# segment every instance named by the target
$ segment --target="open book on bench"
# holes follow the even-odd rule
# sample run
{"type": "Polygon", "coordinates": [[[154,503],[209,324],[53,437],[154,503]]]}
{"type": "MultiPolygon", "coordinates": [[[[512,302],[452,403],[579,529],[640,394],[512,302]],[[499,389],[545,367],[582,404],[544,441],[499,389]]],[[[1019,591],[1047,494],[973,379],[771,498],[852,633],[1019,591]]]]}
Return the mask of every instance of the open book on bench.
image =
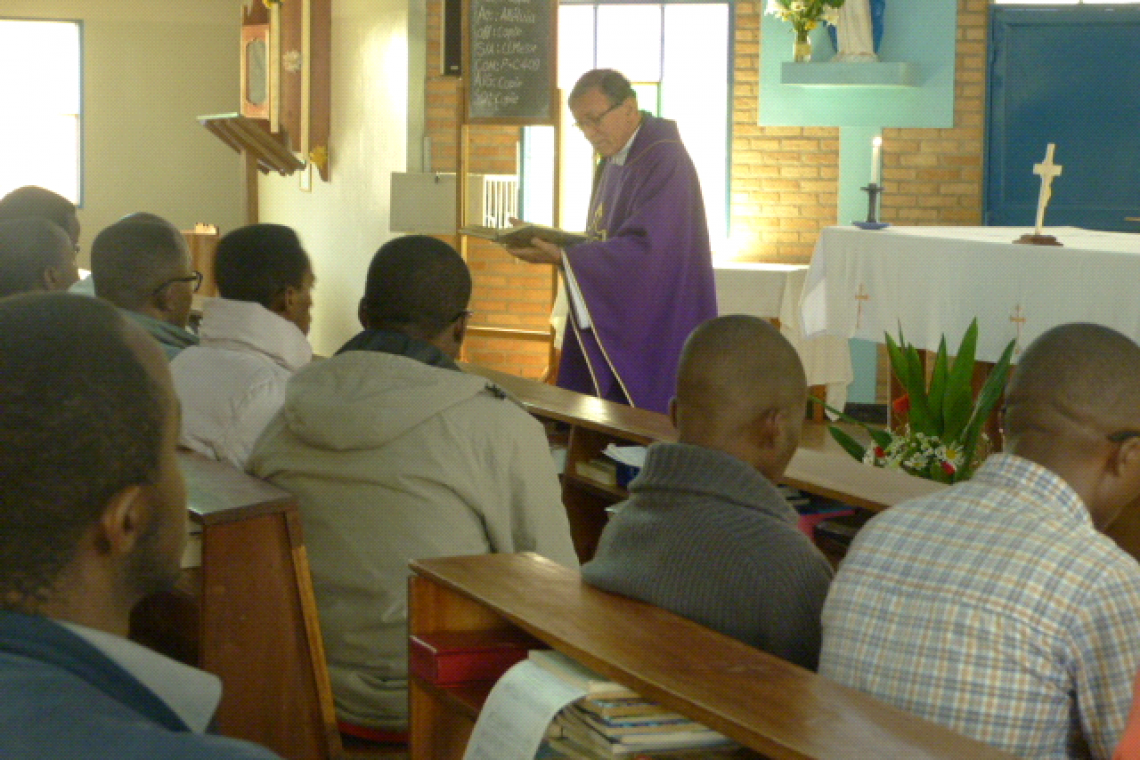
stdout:
{"type": "Polygon", "coordinates": [[[459,231],[464,234],[489,240],[506,246],[521,247],[529,247],[531,239],[536,237],[559,246],[568,246],[592,240],[586,233],[570,232],[556,228],[537,224],[524,224],[516,227],[497,228],[475,225],[462,227],[459,231]]]}

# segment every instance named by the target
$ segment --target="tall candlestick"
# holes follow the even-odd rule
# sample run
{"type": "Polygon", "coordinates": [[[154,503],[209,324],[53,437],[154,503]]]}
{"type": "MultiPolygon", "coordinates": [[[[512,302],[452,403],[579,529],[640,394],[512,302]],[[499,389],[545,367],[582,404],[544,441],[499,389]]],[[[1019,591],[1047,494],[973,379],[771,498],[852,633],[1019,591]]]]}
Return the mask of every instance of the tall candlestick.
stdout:
{"type": "Polygon", "coordinates": [[[879,185],[881,178],[881,151],[882,139],[879,135],[872,139],[872,155],[870,184],[875,185],[879,185]]]}

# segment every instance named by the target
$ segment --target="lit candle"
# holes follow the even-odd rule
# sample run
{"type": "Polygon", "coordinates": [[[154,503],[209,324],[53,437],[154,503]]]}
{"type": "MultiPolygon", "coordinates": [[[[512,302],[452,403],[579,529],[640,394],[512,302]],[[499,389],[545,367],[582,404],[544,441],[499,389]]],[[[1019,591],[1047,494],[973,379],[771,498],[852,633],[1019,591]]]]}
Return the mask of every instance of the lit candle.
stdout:
{"type": "Polygon", "coordinates": [[[872,146],[871,173],[870,184],[875,185],[879,185],[881,178],[881,152],[882,140],[881,136],[875,136],[872,141],[872,146]]]}

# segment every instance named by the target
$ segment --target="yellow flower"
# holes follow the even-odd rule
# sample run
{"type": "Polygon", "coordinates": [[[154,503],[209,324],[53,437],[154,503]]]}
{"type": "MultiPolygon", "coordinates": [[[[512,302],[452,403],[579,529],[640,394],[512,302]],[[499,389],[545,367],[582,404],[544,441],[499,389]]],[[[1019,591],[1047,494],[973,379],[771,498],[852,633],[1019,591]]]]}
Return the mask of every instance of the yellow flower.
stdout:
{"type": "Polygon", "coordinates": [[[310,162],[319,168],[323,168],[328,165],[329,155],[327,146],[316,146],[310,151],[309,156],[310,162]]]}

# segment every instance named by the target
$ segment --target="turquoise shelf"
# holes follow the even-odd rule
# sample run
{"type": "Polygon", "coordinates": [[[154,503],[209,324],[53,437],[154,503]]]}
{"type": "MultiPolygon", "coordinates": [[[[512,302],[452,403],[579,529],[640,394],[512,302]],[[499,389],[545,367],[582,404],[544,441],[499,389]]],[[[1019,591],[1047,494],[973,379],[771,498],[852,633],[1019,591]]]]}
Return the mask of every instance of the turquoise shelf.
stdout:
{"type": "Polygon", "coordinates": [[[919,65],[912,62],[875,62],[845,63],[829,62],[782,62],[780,76],[780,84],[808,87],[916,87],[919,82],[919,65]]]}

